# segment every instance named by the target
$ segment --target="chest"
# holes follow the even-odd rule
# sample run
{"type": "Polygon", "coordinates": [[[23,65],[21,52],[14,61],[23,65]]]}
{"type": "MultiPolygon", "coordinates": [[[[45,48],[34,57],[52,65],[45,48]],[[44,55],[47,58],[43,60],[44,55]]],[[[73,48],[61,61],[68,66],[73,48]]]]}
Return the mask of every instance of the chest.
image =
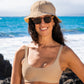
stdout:
{"type": "Polygon", "coordinates": [[[29,49],[28,60],[28,64],[30,64],[32,66],[39,67],[43,67],[47,66],[51,64],[55,61],[57,56],[58,50],[54,49],[31,49],[33,48],[29,49]]]}
{"type": "Polygon", "coordinates": [[[22,65],[22,72],[24,80],[27,79],[25,80],[32,81],[40,81],[52,83],[58,83],[59,81],[60,76],[62,72],[60,68],[59,61],[55,59],[58,59],[59,55],[58,57],[59,49],[57,50],[53,50],[45,49],[41,50],[35,49],[29,49],[29,51],[28,55],[27,60],[25,58],[25,61],[22,65]],[[43,66],[45,63],[46,61],[47,65],[48,66],[43,66]],[[39,75],[37,75],[38,72],[39,75]],[[53,70],[53,74],[52,72],[53,70]]]}
{"type": "Polygon", "coordinates": [[[28,59],[28,60],[27,62],[26,60],[22,66],[22,70],[23,78],[27,80],[29,81],[27,82],[32,81],[38,81],[45,82],[54,83],[58,83],[59,81],[60,76],[62,72],[60,68],[59,61],[55,59],[58,57],[56,53],[57,52],[52,51],[49,51],[49,54],[45,53],[49,50],[46,50],[43,54],[42,52],[37,50],[31,50],[33,49],[29,50],[28,59]],[[45,63],[47,63],[46,67],[45,64],[45,63]],[[51,53],[55,53],[55,55],[53,54],[51,53]],[[38,72],[39,75],[37,75],[38,72]],[[52,72],[53,70],[53,74],[52,72]]]}

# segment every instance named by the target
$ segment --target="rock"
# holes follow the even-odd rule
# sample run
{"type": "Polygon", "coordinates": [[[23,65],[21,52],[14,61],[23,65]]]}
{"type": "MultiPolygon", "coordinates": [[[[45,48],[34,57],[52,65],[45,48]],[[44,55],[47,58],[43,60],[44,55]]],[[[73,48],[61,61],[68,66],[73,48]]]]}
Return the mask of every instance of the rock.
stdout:
{"type": "Polygon", "coordinates": [[[9,78],[5,78],[2,83],[3,84],[10,84],[11,77],[7,77],[9,78]]]}
{"type": "Polygon", "coordinates": [[[73,71],[67,68],[64,72],[63,70],[63,72],[60,79],[60,83],[58,84],[83,84],[83,82],[74,74],[76,73],[71,72],[73,71]]]}
{"type": "Polygon", "coordinates": [[[11,84],[7,82],[10,81],[11,74],[12,70],[12,66],[9,61],[10,60],[4,60],[4,58],[2,54],[0,54],[0,84],[11,84]]]}

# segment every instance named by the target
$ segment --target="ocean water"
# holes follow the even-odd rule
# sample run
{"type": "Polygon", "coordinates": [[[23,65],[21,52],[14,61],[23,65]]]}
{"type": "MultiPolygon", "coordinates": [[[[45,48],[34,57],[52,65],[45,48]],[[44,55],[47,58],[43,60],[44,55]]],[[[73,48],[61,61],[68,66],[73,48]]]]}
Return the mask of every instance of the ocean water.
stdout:
{"type": "MultiPolygon", "coordinates": [[[[28,25],[26,22],[25,24],[24,17],[0,17],[0,38],[6,37],[4,38],[9,37],[9,38],[16,37],[21,37],[29,35],[28,34],[28,30],[27,29],[28,25]]],[[[68,34],[73,34],[80,33],[78,34],[84,33],[84,17],[58,17],[62,20],[62,24],[61,22],[60,24],[62,28],[63,33],[68,34]]]]}
{"type": "MultiPolygon", "coordinates": [[[[8,59],[11,63],[12,65],[13,63],[15,53],[22,45],[26,45],[31,42],[32,39],[31,38],[29,34],[28,33],[28,25],[26,22],[25,24],[24,17],[0,17],[0,53],[4,55],[4,59],[8,59]]],[[[84,64],[84,16],[78,17],[79,16],[75,17],[68,16],[70,17],[65,16],[61,16],[59,17],[62,21],[62,23],[60,23],[61,28],[64,35],[65,40],[66,38],[66,43],[77,55],[84,64]]]]}

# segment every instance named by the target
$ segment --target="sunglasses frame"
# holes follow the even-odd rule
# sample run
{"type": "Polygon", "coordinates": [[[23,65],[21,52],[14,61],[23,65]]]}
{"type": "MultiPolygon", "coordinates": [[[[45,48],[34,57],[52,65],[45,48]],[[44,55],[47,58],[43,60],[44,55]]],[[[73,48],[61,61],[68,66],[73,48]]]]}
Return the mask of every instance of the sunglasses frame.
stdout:
{"type": "Polygon", "coordinates": [[[42,20],[43,19],[45,23],[50,23],[52,18],[54,18],[53,14],[52,16],[45,16],[43,17],[31,18],[35,24],[41,24],[42,20]],[[51,17],[49,19],[51,20],[47,22],[45,19],[47,17],[51,17]],[[35,19],[40,20],[38,22],[34,21],[35,19]]]}

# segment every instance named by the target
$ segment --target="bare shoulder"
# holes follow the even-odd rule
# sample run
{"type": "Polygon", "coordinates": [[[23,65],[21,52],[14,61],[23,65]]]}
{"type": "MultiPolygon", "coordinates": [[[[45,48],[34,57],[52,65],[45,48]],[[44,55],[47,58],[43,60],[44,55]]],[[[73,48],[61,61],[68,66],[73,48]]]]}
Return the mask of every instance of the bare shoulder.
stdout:
{"type": "Polygon", "coordinates": [[[16,52],[15,57],[16,59],[21,61],[22,59],[23,57],[24,59],[25,51],[25,47],[27,46],[24,45],[20,47],[16,52]]]}
{"type": "Polygon", "coordinates": [[[17,52],[19,52],[24,51],[26,46],[24,45],[20,47],[17,52]]]}
{"type": "Polygon", "coordinates": [[[73,50],[69,47],[65,45],[64,47],[63,45],[62,55],[61,56],[61,60],[66,63],[67,62],[70,60],[71,60],[75,57],[77,57],[73,50]]]}
{"type": "Polygon", "coordinates": [[[62,52],[60,58],[60,62],[63,68],[61,69],[63,70],[67,69],[65,68],[68,67],[68,65],[67,61],[69,58],[71,53],[72,53],[74,52],[70,49],[72,48],[69,48],[69,47],[65,45],[66,46],[63,46],[62,52]]]}
{"type": "Polygon", "coordinates": [[[68,46],[64,46],[63,49],[63,53],[65,56],[72,55],[76,55],[73,50],[69,47],[68,46]]]}
{"type": "Polygon", "coordinates": [[[66,68],[70,68],[71,65],[75,66],[79,61],[80,63],[80,59],[78,57],[71,48],[65,45],[66,46],[63,46],[62,54],[60,58],[60,60],[64,71],[66,68]],[[73,65],[74,63],[75,61],[75,65],[73,65]]]}
{"type": "Polygon", "coordinates": [[[74,63],[75,62],[76,63],[81,62],[79,58],[75,52],[69,47],[68,46],[64,46],[63,49],[63,56],[62,57],[68,65],[70,65],[74,63]]]}

